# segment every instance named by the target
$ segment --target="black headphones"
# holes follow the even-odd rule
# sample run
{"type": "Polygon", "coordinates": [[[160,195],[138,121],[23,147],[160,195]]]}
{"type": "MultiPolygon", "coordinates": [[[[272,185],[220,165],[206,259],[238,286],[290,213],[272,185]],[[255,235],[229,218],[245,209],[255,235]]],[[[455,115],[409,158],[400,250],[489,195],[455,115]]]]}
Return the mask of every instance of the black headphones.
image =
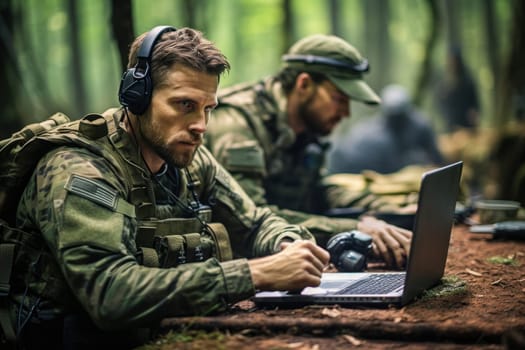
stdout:
{"type": "Polygon", "coordinates": [[[306,63],[311,64],[322,64],[332,66],[339,68],[347,69],[355,73],[363,73],[369,71],[369,66],[368,62],[365,58],[359,64],[353,64],[343,61],[337,59],[320,56],[310,55],[292,54],[282,55],[282,59],[287,62],[297,61],[306,63]]]}
{"type": "Polygon", "coordinates": [[[123,74],[120,84],[118,95],[120,104],[129,109],[129,111],[136,115],[140,115],[145,112],[150,103],[153,88],[150,69],[150,61],[153,48],[157,40],[163,33],[176,30],[176,28],[169,26],[156,26],[146,35],[138,51],[137,60],[135,67],[126,70],[123,74]]]}

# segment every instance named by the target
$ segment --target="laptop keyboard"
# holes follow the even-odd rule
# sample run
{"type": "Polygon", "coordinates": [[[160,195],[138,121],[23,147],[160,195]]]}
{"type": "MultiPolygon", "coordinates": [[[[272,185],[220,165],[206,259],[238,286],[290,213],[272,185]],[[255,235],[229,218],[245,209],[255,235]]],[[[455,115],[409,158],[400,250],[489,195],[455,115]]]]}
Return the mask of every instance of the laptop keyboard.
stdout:
{"type": "Polygon", "coordinates": [[[385,294],[390,292],[398,288],[404,284],[405,274],[377,274],[375,275],[371,275],[348,286],[340,290],[335,294],[385,294]]]}

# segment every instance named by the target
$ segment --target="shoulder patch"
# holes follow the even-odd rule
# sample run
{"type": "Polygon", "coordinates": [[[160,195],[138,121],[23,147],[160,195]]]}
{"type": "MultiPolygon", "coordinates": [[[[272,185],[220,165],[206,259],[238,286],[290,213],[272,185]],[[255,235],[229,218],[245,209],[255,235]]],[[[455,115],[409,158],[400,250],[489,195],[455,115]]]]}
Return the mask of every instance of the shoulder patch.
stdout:
{"type": "Polygon", "coordinates": [[[110,187],[98,181],[73,174],[69,179],[65,186],[66,190],[70,192],[108,208],[114,211],[117,209],[118,197],[118,192],[110,187]]]}
{"type": "Polygon", "coordinates": [[[246,142],[230,146],[226,150],[226,154],[225,167],[231,171],[244,171],[260,173],[265,173],[265,164],[263,150],[255,141],[246,141],[246,142]]]}

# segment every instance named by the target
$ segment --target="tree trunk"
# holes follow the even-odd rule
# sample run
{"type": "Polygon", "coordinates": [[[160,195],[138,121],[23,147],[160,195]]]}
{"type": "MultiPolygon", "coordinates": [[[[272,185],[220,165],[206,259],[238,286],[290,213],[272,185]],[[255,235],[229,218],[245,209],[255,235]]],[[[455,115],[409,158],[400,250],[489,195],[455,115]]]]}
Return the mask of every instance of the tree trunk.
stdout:
{"type": "Polygon", "coordinates": [[[283,41],[283,46],[281,50],[282,53],[285,53],[288,49],[294,42],[294,28],[292,12],[291,5],[291,0],[282,0],[282,10],[284,15],[282,36],[284,40],[283,41]]]}
{"type": "Polygon", "coordinates": [[[331,33],[334,35],[341,37],[343,36],[343,32],[341,20],[342,16],[341,11],[340,1],[338,0],[330,0],[329,3],[330,22],[331,28],[331,33]]]}
{"type": "Polygon", "coordinates": [[[3,54],[0,57],[0,83],[5,87],[0,95],[0,138],[5,138],[11,135],[15,131],[21,128],[22,124],[16,107],[17,89],[20,84],[21,79],[19,75],[19,70],[16,53],[13,43],[13,25],[15,14],[10,0],[6,0],[4,5],[0,9],[0,49],[3,54]]]}
{"type": "Polygon", "coordinates": [[[523,57],[525,57],[525,26],[522,24],[525,23],[525,3],[520,0],[514,0],[513,5],[513,13],[512,26],[510,40],[510,52],[504,69],[501,93],[499,112],[497,115],[496,125],[502,126],[512,119],[520,120],[521,122],[525,122],[525,67],[523,63],[523,57]]]}
{"type": "Polygon", "coordinates": [[[187,26],[193,28],[197,28],[196,10],[197,2],[193,1],[183,1],[183,10],[185,14],[185,18],[187,19],[187,26]]]}
{"type": "Polygon", "coordinates": [[[70,35],[69,39],[72,53],[71,62],[71,75],[73,79],[72,88],[74,102],[72,106],[76,109],[72,111],[73,115],[79,115],[87,113],[86,106],[86,99],[85,82],[83,78],[83,59],[84,55],[81,53],[80,40],[80,29],[78,21],[78,17],[77,0],[67,0],[67,10],[69,17],[71,20],[71,29],[69,32],[70,35]]]}
{"type": "Polygon", "coordinates": [[[438,6],[436,0],[427,0],[426,3],[428,6],[430,13],[430,17],[429,32],[425,47],[425,54],[420,71],[417,77],[413,101],[417,105],[421,105],[423,98],[423,94],[430,80],[432,69],[432,58],[434,49],[438,38],[441,21],[438,6]]]}
{"type": "Polygon", "coordinates": [[[111,0],[111,21],[113,36],[116,41],[119,52],[119,56],[121,64],[122,71],[125,71],[127,65],[129,48],[135,37],[134,25],[131,0],[111,0]]]}
{"type": "Polygon", "coordinates": [[[516,200],[525,206],[525,165],[523,161],[525,154],[525,67],[522,62],[525,55],[525,28],[523,24],[525,20],[525,3],[521,0],[514,0],[512,6],[513,12],[510,39],[510,51],[505,64],[501,85],[498,110],[496,115],[494,127],[499,131],[499,137],[491,147],[492,151],[487,173],[490,179],[496,185],[491,194],[492,198],[501,199],[516,200]]]}
{"type": "Polygon", "coordinates": [[[444,0],[444,10],[446,29],[446,45],[453,45],[461,47],[462,41],[460,33],[461,33],[460,17],[460,4],[455,0],[444,0]]]}
{"type": "Polygon", "coordinates": [[[493,107],[488,112],[490,123],[494,123],[496,107],[499,103],[498,101],[499,97],[497,92],[500,91],[500,82],[501,80],[499,40],[495,20],[494,0],[484,0],[482,4],[482,9],[483,13],[481,26],[486,28],[487,47],[489,48],[487,51],[489,65],[493,79],[493,85],[488,95],[494,97],[489,105],[493,107]]]}
{"type": "Polygon", "coordinates": [[[372,57],[376,59],[370,63],[370,74],[366,78],[370,85],[376,90],[389,82],[390,52],[390,48],[388,30],[388,23],[390,16],[390,10],[389,6],[390,2],[379,0],[367,0],[365,3],[365,12],[367,20],[367,25],[365,34],[367,46],[364,48],[358,48],[362,55],[369,59],[372,57]]]}
{"type": "Polygon", "coordinates": [[[16,20],[13,23],[13,31],[11,34],[11,43],[16,57],[13,67],[17,80],[13,83],[12,87],[18,89],[16,99],[16,110],[22,124],[42,120],[42,114],[58,108],[52,95],[49,91],[50,90],[47,78],[44,71],[48,63],[49,55],[46,48],[50,47],[46,36],[41,34],[38,38],[38,48],[32,44],[31,30],[28,24],[28,20],[33,14],[29,12],[41,13],[43,5],[39,3],[37,6],[28,8],[22,4],[16,4],[15,15],[16,20]],[[31,70],[28,72],[22,72],[20,67],[27,67],[31,70]],[[18,55],[19,51],[24,53],[24,55],[18,55]],[[39,49],[43,49],[44,54],[39,49]]]}

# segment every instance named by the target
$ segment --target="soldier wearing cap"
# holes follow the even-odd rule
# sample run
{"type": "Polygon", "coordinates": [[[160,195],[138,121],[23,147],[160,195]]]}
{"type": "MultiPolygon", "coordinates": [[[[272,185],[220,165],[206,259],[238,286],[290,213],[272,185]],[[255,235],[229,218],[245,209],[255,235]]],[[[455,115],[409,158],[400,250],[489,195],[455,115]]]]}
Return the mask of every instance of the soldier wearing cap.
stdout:
{"type": "Polygon", "coordinates": [[[370,216],[363,216],[359,220],[323,216],[327,209],[337,206],[358,206],[370,208],[382,201],[365,192],[357,198],[351,195],[341,196],[336,201],[322,184],[322,168],[327,145],[321,141],[320,137],[329,135],[342,119],[350,116],[350,102],[353,100],[369,104],[380,104],[380,98],[362,79],[369,69],[368,62],[357,49],[341,38],[335,36],[318,34],[306,37],[295,43],[283,57],[283,66],[277,74],[255,83],[244,83],[219,91],[219,104],[211,118],[205,143],[216,157],[238,181],[257,204],[270,207],[290,222],[303,225],[311,231],[321,245],[325,245],[331,235],[357,228],[373,237],[373,255],[383,260],[391,267],[403,267],[407,256],[412,233],[405,229],[394,226],[370,216]]]}

